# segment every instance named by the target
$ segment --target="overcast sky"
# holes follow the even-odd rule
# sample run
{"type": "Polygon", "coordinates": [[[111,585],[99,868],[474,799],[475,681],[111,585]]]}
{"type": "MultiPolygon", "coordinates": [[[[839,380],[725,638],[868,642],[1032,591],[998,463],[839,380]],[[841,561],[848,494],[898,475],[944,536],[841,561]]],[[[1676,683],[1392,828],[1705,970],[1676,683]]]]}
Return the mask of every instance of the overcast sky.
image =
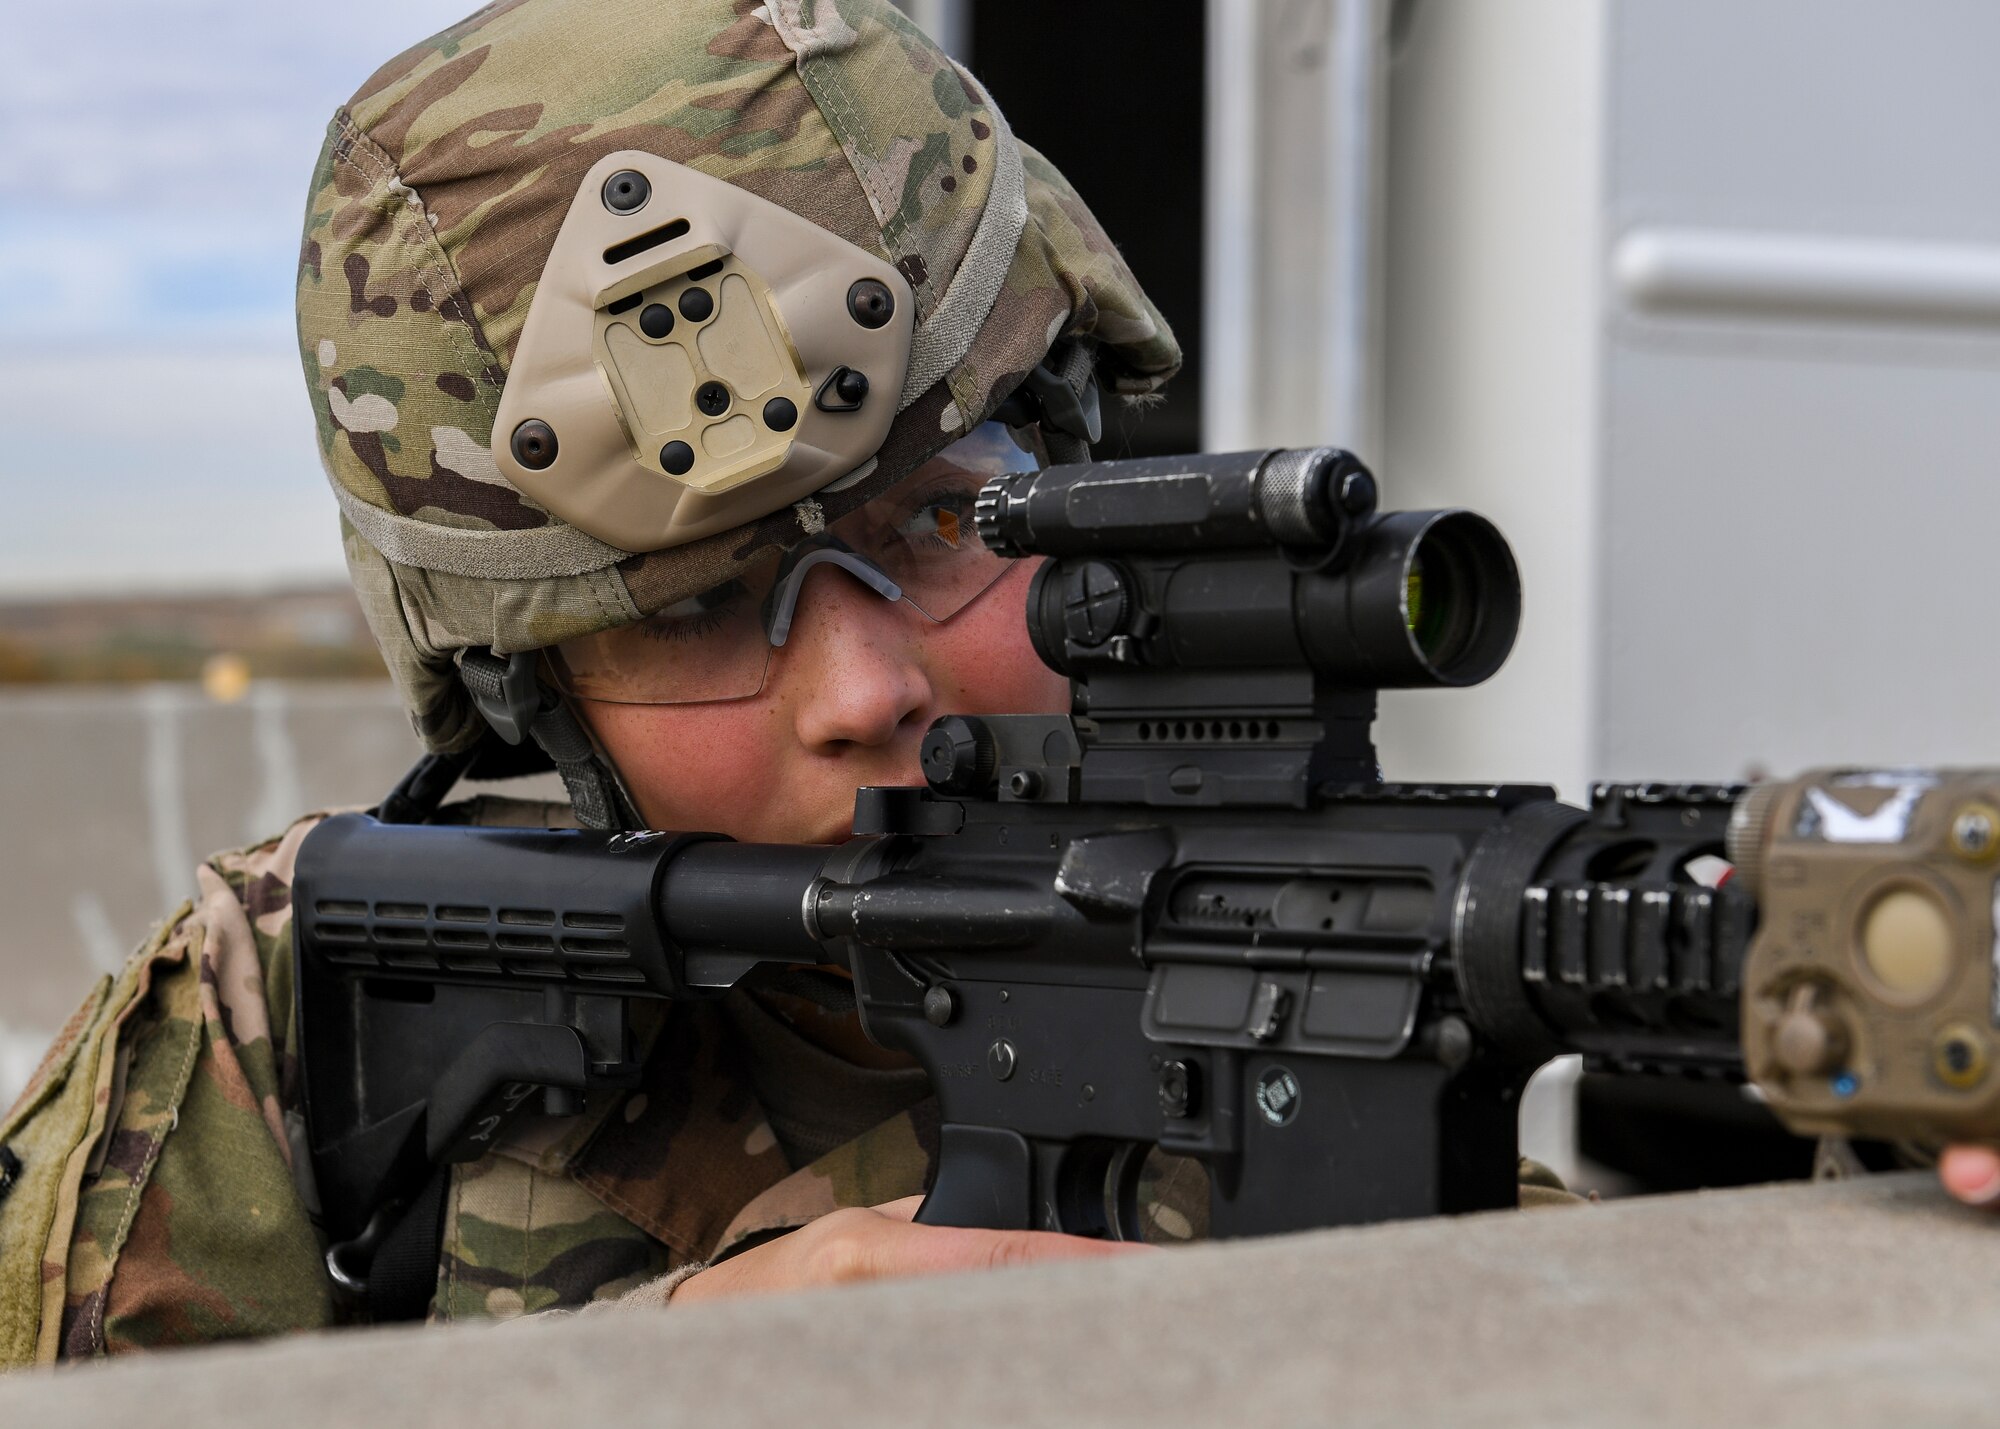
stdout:
{"type": "Polygon", "coordinates": [[[327,118],[380,62],[474,9],[471,0],[353,0],[310,6],[263,0],[72,0],[11,5],[0,38],[0,370],[0,483],[7,495],[0,531],[0,595],[335,580],[342,575],[333,504],[320,471],[292,334],[292,282],[307,183],[327,118]]]}

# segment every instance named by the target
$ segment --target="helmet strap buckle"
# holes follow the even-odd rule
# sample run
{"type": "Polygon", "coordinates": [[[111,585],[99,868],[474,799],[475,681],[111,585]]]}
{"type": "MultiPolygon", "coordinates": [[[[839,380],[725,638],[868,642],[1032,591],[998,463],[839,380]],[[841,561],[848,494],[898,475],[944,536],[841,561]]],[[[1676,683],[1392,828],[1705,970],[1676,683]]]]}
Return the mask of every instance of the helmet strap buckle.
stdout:
{"type": "Polygon", "coordinates": [[[550,697],[537,678],[538,652],[524,650],[502,658],[489,649],[475,648],[462,651],[459,661],[461,679],[486,723],[509,745],[519,745],[527,739],[550,697]]]}
{"type": "Polygon", "coordinates": [[[1088,447],[1102,436],[1101,401],[1094,375],[1094,344],[1073,338],[1058,343],[994,412],[995,418],[1016,426],[1039,421],[1051,456],[1058,463],[1088,460],[1088,447]]]}
{"type": "Polygon", "coordinates": [[[579,823],[586,828],[631,828],[640,826],[633,804],[606,760],[601,759],[580,721],[556,693],[538,679],[539,651],[521,651],[502,658],[489,649],[474,647],[459,652],[460,677],[483,718],[500,738],[515,746],[530,738],[546,753],[563,780],[579,823]]]}

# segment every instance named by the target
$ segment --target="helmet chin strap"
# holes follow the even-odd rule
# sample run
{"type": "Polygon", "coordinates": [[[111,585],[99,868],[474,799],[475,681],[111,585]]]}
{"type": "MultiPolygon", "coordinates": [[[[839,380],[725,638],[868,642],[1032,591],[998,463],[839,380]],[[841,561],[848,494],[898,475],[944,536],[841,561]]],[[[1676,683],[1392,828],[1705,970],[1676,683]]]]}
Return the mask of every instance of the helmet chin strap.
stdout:
{"type": "Polygon", "coordinates": [[[504,658],[487,649],[474,648],[460,652],[460,676],[479,711],[496,734],[511,746],[530,740],[544,752],[564,782],[580,826],[611,831],[643,828],[636,806],[612,764],[597,747],[581,721],[560,694],[538,679],[538,652],[518,652],[504,658]]]}

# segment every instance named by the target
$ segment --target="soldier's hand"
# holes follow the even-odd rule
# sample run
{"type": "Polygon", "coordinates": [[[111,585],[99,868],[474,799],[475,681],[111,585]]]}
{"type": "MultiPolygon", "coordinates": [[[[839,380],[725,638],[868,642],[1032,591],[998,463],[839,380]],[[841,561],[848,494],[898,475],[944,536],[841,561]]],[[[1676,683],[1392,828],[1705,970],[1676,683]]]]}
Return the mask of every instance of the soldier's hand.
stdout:
{"type": "Polygon", "coordinates": [[[1954,1145],[1947,1148],[1938,1162],[1940,1179],[1950,1194],[1966,1204],[1987,1209],[2000,1209],[2000,1150],[1984,1145],[1954,1145]]]}
{"type": "Polygon", "coordinates": [[[741,1295],[951,1272],[992,1269],[1043,1261],[1096,1258],[1151,1250],[1149,1246],[1033,1231],[1000,1231],[919,1225],[912,1220],[924,1198],[915,1196],[869,1208],[844,1208],[694,1275],[673,1290],[674,1305],[741,1295]]]}

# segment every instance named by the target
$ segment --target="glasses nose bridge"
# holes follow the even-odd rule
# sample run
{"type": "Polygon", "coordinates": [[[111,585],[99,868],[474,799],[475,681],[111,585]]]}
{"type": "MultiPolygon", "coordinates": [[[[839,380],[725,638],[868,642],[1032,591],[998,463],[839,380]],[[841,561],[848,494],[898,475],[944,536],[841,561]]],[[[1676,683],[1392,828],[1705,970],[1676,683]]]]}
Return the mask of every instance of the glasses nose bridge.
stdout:
{"type": "Polygon", "coordinates": [[[894,602],[903,599],[903,589],[876,562],[856,551],[839,537],[827,534],[802,555],[795,551],[788,556],[766,601],[766,636],[772,648],[786,645],[806,577],[814,567],[834,564],[887,601],[894,602]]]}

